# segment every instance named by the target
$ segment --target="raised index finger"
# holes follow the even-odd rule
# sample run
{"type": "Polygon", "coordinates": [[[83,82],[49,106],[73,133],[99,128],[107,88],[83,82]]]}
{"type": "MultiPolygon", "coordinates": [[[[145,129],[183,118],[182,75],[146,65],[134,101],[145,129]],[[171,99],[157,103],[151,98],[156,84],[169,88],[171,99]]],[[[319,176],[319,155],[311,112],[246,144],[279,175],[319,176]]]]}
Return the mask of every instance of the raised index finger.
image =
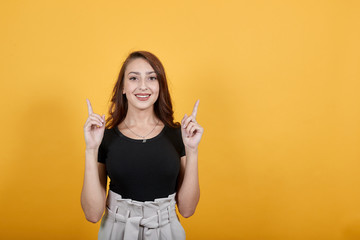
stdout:
{"type": "Polygon", "coordinates": [[[199,103],[199,100],[197,100],[195,104],[192,112],[192,116],[196,117],[197,112],[199,103]]]}
{"type": "Polygon", "coordinates": [[[88,113],[90,116],[93,112],[91,104],[89,99],[86,99],[88,108],[88,113]]]}

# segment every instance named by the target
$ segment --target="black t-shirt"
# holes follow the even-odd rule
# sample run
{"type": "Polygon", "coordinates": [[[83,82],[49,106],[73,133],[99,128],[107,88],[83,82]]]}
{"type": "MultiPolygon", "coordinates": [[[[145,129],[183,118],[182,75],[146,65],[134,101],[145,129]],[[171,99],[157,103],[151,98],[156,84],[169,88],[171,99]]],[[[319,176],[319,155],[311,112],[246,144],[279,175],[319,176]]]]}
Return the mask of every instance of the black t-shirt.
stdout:
{"type": "Polygon", "coordinates": [[[176,191],[178,175],[180,170],[180,157],[185,156],[185,150],[181,135],[181,128],[172,128],[165,125],[161,132],[156,136],[145,141],[129,138],[122,134],[117,127],[109,129],[105,129],[104,136],[99,147],[98,156],[98,162],[106,164],[106,170],[110,180],[110,190],[119,194],[124,198],[128,198],[139,201],[152,201],[157,198],[166,197],[176,191]]]}

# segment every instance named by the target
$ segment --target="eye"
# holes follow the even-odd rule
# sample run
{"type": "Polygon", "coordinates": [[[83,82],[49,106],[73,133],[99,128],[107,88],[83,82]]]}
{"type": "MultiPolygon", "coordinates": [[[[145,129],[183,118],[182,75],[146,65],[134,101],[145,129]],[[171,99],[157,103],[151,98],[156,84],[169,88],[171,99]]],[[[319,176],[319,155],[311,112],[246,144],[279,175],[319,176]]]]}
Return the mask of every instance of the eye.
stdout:
{"type": "Polygon", "coordinates": [[[156,80],[158,79],[154,76],[153,76],[148,79],[152,80],[156,80]]]}
{"type": "Polygon", "coordinates": [[[137,77],[130,77],[129,80],[133,80],[132,81],[137,79],[135,78],[137,77]]]}

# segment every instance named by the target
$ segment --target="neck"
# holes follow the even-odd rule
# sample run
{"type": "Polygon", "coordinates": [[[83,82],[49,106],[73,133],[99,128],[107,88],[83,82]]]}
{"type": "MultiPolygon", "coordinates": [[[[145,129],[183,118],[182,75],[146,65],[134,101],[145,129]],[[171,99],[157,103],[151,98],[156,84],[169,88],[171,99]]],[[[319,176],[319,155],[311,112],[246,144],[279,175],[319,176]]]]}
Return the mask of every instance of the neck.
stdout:
{"type": "Polygon", "coordinates": [[[153,125],[157,123],[158,121],[158,119],[155,114],[153,109],[137,110],[139,109],[128,109],[127,114],[124,120],[130,127],[130,125],[135,126],[133,125],[140,126],[153,125]]]}

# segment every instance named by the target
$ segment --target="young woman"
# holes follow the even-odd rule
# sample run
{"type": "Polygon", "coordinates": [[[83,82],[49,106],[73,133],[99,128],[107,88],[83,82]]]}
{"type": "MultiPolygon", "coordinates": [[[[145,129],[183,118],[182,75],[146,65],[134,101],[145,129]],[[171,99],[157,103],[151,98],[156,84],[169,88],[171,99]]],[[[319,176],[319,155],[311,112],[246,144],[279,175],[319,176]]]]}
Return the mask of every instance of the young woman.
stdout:
{"type": "Polygon", "coordinates": [[[174,122],[172,105],[164,69],[158,58],[151,53],[144,51],[131,52],[123,64],[113,91],[108,119],[93,112],[90,102],[87,98],[89,116],[84,126],[84,132],[86,145],[84,182],[81,197],[81,204],[87,220],[94,223],[102,219],[98,235],[98,239],[104,240],[109,239],[144,239],[185,239],[185,233],[175,212],[175,204],[177,204],[179,212],[183,217],[189,217],[194,214],[200,195],[198,175],[198,146],[204,130],[196,121],[196,117],[199,101],[196,102],[191,115],[184,115],[181,124],[174,122]],[[107,175],[110,179],[110,188],[106,196],[107,175]]]}

